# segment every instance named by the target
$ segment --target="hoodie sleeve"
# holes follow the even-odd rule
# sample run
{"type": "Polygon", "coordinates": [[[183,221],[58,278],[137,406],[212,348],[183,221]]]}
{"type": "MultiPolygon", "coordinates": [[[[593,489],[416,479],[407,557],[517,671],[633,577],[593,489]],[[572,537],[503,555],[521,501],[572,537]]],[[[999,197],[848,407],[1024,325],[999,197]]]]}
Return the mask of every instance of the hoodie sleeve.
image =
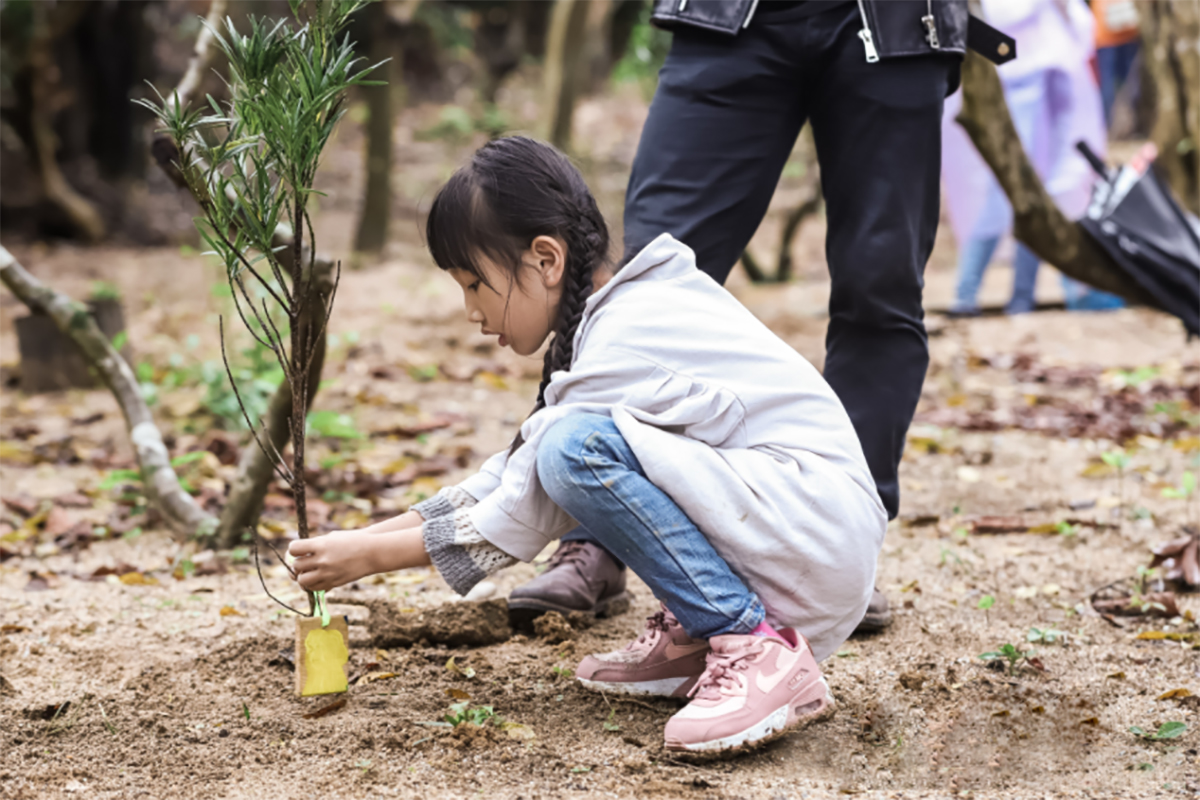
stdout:
{"type": "Polygon", "coordinates": [[[608,346],[600,358],[580,359],[569,372],[555,373],[545,395],[547,406],[527,420],[522,427],[525,444],[507,458],[495,489],[466,512],[481,536],[518,559],[530,561],[549,543],[578,524],[548,497],[537,475],[537,450],[547,430],[570,414],[591,413],[612,417],[616,413],[626,413],[641,423],[671,430],[714,447],[741,446],[745,442],[744,409],[735,395],[726,389],[704,385],[630,352],[608,346]]]}

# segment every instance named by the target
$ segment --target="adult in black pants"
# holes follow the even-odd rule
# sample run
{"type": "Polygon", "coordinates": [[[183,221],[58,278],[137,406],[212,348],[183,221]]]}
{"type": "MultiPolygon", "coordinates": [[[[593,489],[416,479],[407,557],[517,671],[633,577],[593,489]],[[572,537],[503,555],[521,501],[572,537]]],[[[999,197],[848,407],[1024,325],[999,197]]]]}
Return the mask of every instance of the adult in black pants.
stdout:
{"type": "MultiPolygon", "coordinates": [[[[940,128],[944,97],[955,88],[966,41],[966,1],[880,0],[873,2],[764,2],[661,0],[655,4],[655,21],[673,26],[675,34],[641,138],[627,192],[624,222],[627,259],[662,232],[669,232],[695,250],[699,268],[723,284],[763,217],[803,123],[811,121],[827,212],[827,256],[832,282],[824,375],[849,411],[890,518],[899,508],[898,464],[929,361],[922,305],[923,271],[933,245],[939,216],[940,128]]],[[[565,537],[547,572],[511,593],[510,607],[518,620],[546,610],[610,612],[624,600],[624,568],[579,529],[565,537]]],[[[879,628],[890,622],[886,598],[877,591],[862,628],[879,628]]]]}

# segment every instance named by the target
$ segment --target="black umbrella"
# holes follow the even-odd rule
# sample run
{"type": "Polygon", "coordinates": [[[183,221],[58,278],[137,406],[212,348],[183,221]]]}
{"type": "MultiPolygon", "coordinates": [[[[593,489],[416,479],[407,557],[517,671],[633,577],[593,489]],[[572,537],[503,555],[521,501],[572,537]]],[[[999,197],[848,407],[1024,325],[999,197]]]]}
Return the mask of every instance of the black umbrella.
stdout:
{"type": "Polygon", "coordinates": [[[1090,205],[1080,224],[1111,257],[1120,268],[1155,298],[1161,308],[1181,319],[1190,335],[1200,334],[1200,220],[1180,206],[1151,167],[1153,157],[1141,156],[1116,171],[1110,171],[1084,141],[1076,145],[1100,176],[1094,188],[1090,205]]]}

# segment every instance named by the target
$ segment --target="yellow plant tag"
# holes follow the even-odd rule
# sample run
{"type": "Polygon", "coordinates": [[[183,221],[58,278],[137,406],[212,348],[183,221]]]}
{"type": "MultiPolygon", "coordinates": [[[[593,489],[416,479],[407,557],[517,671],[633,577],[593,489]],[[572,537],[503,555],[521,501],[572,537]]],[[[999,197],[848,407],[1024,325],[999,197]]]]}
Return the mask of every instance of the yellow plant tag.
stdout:
{"type": "Polygon", "coordinates": [[[348,688],[346,666],[349,656],[347,626],[344,617],[333,617],[327,626],[323,626],[320,617],[303,617],[296,620],[295,658],[296,668],[295,692],[301,696],[310,696],[345,692],[348,688]]]}

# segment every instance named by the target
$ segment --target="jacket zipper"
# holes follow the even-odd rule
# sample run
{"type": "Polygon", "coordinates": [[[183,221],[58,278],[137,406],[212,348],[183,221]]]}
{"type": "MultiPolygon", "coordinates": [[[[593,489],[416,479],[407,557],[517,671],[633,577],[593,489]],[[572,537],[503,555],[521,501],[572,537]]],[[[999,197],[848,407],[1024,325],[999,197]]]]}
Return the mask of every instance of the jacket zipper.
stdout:
{"type": "Polygon", "coordinates": [[[752,0],[748,13],[741,27],[745,30],[749,25],[757,7],[759,0],[752,0]]]}
{"type": "Polygon", "coordinates": [[[927,0],[927,14],[920,19],[926,29],[926,38],[932,50],[940,50],[940,41],[939,41],[935,18],[932,9],[932,0],[927,0]]]}
{"type": "Polygon", "coordinates": [[[857,0],[858,7],[863,24],[863,28],[858,33],[859,38],[863,41],[864,45],[866,61],[868,63],[875,63],[879,61],[879,56],[873,38],[864,4],[864,0],[857,0]]]}

